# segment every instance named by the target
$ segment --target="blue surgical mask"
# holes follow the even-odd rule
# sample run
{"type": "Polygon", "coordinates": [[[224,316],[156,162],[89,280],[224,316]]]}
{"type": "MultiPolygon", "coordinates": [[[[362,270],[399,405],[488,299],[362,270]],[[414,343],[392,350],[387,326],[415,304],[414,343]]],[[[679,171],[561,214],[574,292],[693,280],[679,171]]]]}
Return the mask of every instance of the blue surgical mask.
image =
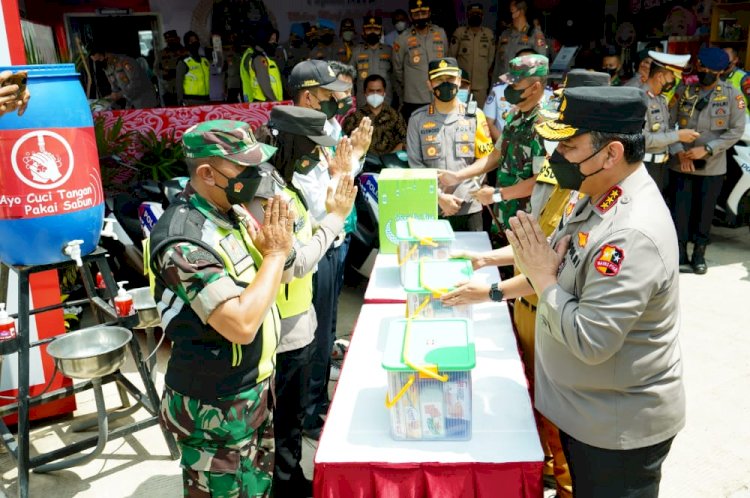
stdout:
{"type": "Polygon", "coordinates": [[[464,103],[468,103],[470,93],[469,89],[459,89],[457,96],[459,101],[464,103]]]}

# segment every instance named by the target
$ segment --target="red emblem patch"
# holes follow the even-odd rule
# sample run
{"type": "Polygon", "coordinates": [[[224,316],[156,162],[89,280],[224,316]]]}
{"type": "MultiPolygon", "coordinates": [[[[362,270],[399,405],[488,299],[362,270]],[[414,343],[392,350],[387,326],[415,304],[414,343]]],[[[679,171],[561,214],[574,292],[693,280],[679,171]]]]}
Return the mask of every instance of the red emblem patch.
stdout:
{"type": "Polygon", "coordinates": [[[607,244],[601,248],[599,256],[594,262],[595,269],[604,276],[614,276],[618,274],[622,266],[624,258],[624,251],[620,248],[616,246],[607,244]]]}
{"type": "Polygon", "coordinates": [[[604,213],[611,209],[618,201],[622,194],[622,189],[618,186],[614,186],[608,193],[603,196],[601,201],[596,206],[598,210],[602,213],[604,213]]]}
{"type": "Polygon", "coordinates": [[[738,109],[742,110],[746,107],[744,98],[742,95],[738,95],[736,98],[738,109]]]}

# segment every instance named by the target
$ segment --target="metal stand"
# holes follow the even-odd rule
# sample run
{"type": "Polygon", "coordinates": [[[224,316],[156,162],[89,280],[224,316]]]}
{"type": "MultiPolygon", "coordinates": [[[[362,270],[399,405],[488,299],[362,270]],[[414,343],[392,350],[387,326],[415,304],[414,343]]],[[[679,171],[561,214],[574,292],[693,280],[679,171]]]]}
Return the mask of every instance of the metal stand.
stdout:
{"type": "MultiPolygon", "coordinates": [[[[131,434],[159,423],[158,419],[160,402],[152,376],[153,362],[151,370],[144,362],[140,344],[134,334],[129,349],[145,389],[145,394],[129,381],[119,370],[102,378],[78,383],[70,387],[62,388],[33,397],[29,397],[29,348],[52,342],[53,338],[30,342],[30,315],[63,307],[63,304],[34,309],[29,309],[29,276],[33,273],[60,268],[68,262],[28,267],[5,267],[0,263],[0,282],[7,281],[7,268],[18,274],[18,291],[17,338],[0,343],[0,354],[11,354],[18,351],[18,402],[0,407],[0,438],[18,466],[18,498],[27,498],[29,494],[29,471],[47,472],[84,463],[100,455],[108,439],[114,439],[131,434]],[[67,397],[88,389],[94,389],[97,408],[97,421],[100,431],[98,436],[88,437],[57,450],[31,457],[29,453],[29,411],[32,406],[67,397]],[[110,419],[119,418],[133,412],[142,407],[149,411],[150,417],[108,431],[108,419],[101,390],[102,385],[113,381],[117,383],[121,399],[126,410],[109,415],[110,419]],[[18,434],[15,438],[1,417],[18,412],[18,434]],[[70,456],[93,447],[94,451],[86,455],[79,455],[66,461],[50,464],[54,461],[70,456]],[[129,408],[128,392],[138,403],[129,408]]],[[[117,287],[106,259],[107,252],[98,247],[92,254],[83,257],[83,266],[79,269],[88,298],[66,303],[70,305],[90,304],[95,312],[99,323],[131,328],[138,322],[118,319],[113,309],[106,300],[99,296],[92,275],[92,265],[96,266],[104,278],[107,287],[105,299],[109,299],[116,294],[117,287]]],[[[161,426],[172,459],[179,459],[179,451],[172,435],[161,426]]],[[[83,423],[76,426],[79,430],[92,425],[83,423]]],[[[7,287],[1,286],[0,294],[7,287]]]]}

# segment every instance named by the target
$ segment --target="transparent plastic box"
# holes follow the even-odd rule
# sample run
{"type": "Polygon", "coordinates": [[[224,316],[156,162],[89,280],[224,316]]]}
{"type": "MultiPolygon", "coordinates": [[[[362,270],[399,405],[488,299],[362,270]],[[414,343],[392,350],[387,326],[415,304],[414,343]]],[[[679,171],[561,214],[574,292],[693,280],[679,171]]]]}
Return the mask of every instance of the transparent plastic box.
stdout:
{"type": "Polygon", "coordinates": [[[476,357],[470,321],[463,319],[443,320],[400,320],[393,322],[389,328],[382,365],[388,376],[388,391],[386,402],[390,414],[391,436],[397,440],[469,440],[472,434],[472,395],[471,372],[475,365],[476,357]]]}
{"type": "Polygon", "coordinates": [[[399,220],[396,224],[396,237],[398,241],[398,259],[400,270],[401,283],[405,286],[405,267],[408,262],[426,258],[433,259],[448,259],[450,255],[450,249],[455,239],[455,234],[448,220],[425,220],[409,219],[407,220],[399,220]]]}
{"type": "Polygon", "coordinates": [[[413,318],[472,318],[472,305],[445,306],[440,299],[442,295],[455,289],[460,282],[470,280],[473,275],[471,260],[454,258],[455,259],[439,260],[423,259],[419,261],[411,261],[404,265],[404,271],[405,275],[404,288],[406,292],[406,316],[413,318]]]}

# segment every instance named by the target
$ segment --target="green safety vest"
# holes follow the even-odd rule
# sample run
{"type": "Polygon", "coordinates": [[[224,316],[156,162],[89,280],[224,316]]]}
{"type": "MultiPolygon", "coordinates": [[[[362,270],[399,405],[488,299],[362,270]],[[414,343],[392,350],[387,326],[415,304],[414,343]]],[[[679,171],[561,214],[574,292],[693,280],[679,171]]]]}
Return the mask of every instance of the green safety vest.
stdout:
{"type": "MultiPolygon", "coordinates": [[[[312,295],[313,291],[312,278],[314,272],[310,272],[303,277],[294,279],[289,283],[281,286],[276,301],[281,319],[297,316],[309,310],[312,305],[312,295]]],[[[297,214],[295,222],[295,237],[300,247],[309,243],[313,235],[312,225],[307,210],[297,194],[289,189],[285,189],[286,193],[290,195],[297,214]]]]}
{"type": "Polygon", "coordinates": [[[186,96],[209,96],[209,91],[210,62],[202,56],[200,62],[196,61],[191,57],[187,57],[182,61],[186,64],[188,71],[185,75],[183,82],[183,91],[186,96]]]}
{"type": "MultiPolygon", "coordinates": [[[[166,326],[165,334],[172,339],[173,327],[181,329],[180,336],[189,328],[196,329],[194,336],[201,337],[202,342],[189,347],[189,341],[180,341],[180,348],[191,348],[190,354],[172,355],[168,369],[169,385],[184,394],[196,396],[195,392],[187,392],[195,383],[183,378],[185,372],[196,367],[194,363],[206,355],[203,361],[207,364],[212,361],[211,372],[205,375],[218,382],[233,381],[256,384],[268,378],[273,374],[276,350],[280,335],[280,316],[276,306],[272,306],[265,318],[258,334],[251,344],[244,345],[227,342],[228,348],[215,358],[204,344],[215,344],[215,338],[189,306],[182,306],[178,314],[166,326]]],[[[253,244],[247,229],[241,223],[237,229],[212,224],[213,231],[202,230],[205,217],[196,210],[188,208],[193,213],[177,218],[176,213],[185,203],[172,204],[162,217],[166,223],[157,225],[145,247],[144,258],[145,268],[153,270],[151,258],[167,247],[179,241],[191,242],[220,257],[227,274],[240,285],[252,283],[262,262],[262,256],[253,244]]],[[[155,296],[158,301],[165,289],[164,283],[149,270],[149,276],[155,288],[155,296]]],[[[173,347],[179,347],[176,341],[173,347]]],[[[211,389],[204,385],[202,389],[211,389]]],[[[204,396],[211,394],[204,392],[204,396]]]]}
{"type": "Polygon", "coordinates": [[[738,92],[745,100],[745,104],[746,112],[750,113],[750,109],[747,108],[750,103],[745,95],[741,83],[742,79],[748,74],[741,70],[735,69],[727,80],[738,92]]]}
{"type": "Polygon", "coordinates": [[[245,102],[253,102],[253,81],[255,81],[255,75],[252,67],[251,60],[255,53],[253,47],[247,48],[242,57],[240,63],[240,73],[243,95],[245,102]]]}
{"type": "MultiPolygon", "coordinates": [[[[275,61],[270,57],[262,55],[267,63],[270,82],[275,97],[274,101],[281,101],[283,96],[283,90],[280,70],[279,69],[275,61]]],[[[254,101],[266,101],[266,98],[258,81],[257,76],[253,71],[251,82],[252,96],[254,101]]]]}

